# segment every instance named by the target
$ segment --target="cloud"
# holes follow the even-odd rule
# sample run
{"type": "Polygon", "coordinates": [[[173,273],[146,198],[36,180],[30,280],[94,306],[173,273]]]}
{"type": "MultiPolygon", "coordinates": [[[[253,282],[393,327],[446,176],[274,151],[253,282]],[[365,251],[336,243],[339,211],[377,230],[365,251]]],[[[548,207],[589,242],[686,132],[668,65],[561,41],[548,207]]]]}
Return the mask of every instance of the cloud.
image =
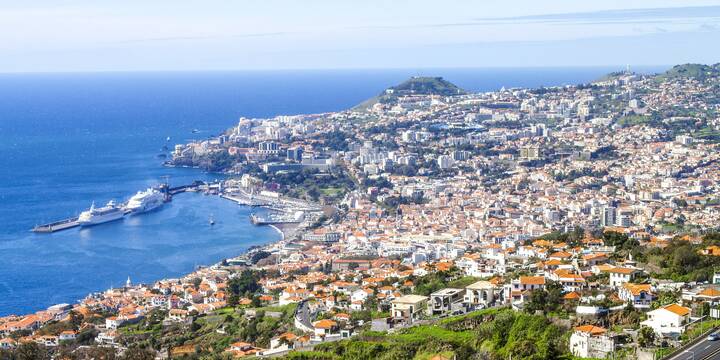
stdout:
{"type": "Polygon", "coordinates": [[[697,6],[695,7],[678,7],[633,9],[607,10],[588,12],[565,13],[510,17],[490,18],[482,18],[474,19],[479,23],[502,23],[506,22],[519,23],[580,23],[584,24],[607,23],[619,23],[653,22],[684,19],[720,19],[720,6],[697,6]]]}
{"type": "Polygon", "coordinates": [[[409,28],[443,28],[489,26],[506,25],[634,25],[654,25],[658,32],[663,32],[669,30],[661,26],[671,23],[678,24],[689,23],[693,24],[702,21],[706,23],[720,22],[720,6],[696,6],[689,7],[650,8],[636,9],[608,10],[585,12],[545,14],[525,16],[476,18],[465,21],[442,23],[432,23],[409,25],[382,25],[351,27],[355,29],[383,29],[387,30],[409,28]]]}
{"type": "Polygon", "coordinates": [[[234,39],[247,38],[270,37],[279,36],[289,34],[286,32],[269,32],[265,33],[255,33],[215,36],[188,36],[166,37],[147,38],[137,39],[132,39],[109,42],[111,44],[132,44],[137,43],[160,42],[187,41],[209,40],[220,39],[234,39]]]}
{"type": "Polygon", "coordinates": [[[699,30],[702,31],[715,31],[718,29],[717,25],[706,23],[704,23],[699,26],[699,30]]]}

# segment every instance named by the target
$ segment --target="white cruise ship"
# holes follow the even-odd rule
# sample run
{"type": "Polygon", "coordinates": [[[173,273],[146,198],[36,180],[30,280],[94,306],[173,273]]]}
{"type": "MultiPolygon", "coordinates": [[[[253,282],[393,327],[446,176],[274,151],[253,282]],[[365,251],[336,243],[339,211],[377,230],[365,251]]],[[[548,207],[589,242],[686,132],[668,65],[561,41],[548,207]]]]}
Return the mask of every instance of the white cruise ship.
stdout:
{"type": "Polygon", "coordinates": [[[129,199],[125,208],[130,211],[131,214],[137,214],[147,212],[155,209],[163,205],[165,201],[165,195],[161,192],[153,188],[148,188],[147,190],[139,192],[129,199]]]}
{"type": "Polygon", "coordinates": [[[80,226],[88,226],[100,224],[116,220],[122,219],[124,215],[124,212],[122,208],[116,205],[114,201],[110,201],[106,206],[100,208],[96,208],[94,203],[92,204],[90,209],[82,212],[77,219],[80,226]]]}

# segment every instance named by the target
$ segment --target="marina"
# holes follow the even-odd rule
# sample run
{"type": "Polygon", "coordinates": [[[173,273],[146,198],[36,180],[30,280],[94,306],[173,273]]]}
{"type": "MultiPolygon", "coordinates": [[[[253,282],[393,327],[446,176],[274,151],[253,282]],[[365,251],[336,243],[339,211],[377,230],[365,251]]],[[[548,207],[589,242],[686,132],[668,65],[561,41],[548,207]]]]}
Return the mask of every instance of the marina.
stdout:
{"type": "MultiPolygon", "coordinates": [[[[173,196],[185,192],[201,192],[207,195],[218,195],[222,198],[232,201],[242,206],[261,207],[270,210],[271,214],[259,215],[254,213],[250,215],[251,223],[255,225],[294,224],[308,223],[316,220],[322,212],[322,207],[316,204],[298,199],[284,197],[277,193],[263,191],[259,193],[249,192],[243,189],[232,188],[224,189],[222,182],[206,183],[202,181],[195,181],[189,184],[173,187],[164,184],[138,192],[125,202],[116,204],[113,200],[103,207],[96,207],[94,202],[89,209],[84,211],[78,216],[38,225],[30,230],[35,233],[51,233],[78,227],[94,226],[155,210],[163,204],[172,200],[173,196]]],[[[212,214],[208,221],[211,226],[216,224],[212,214]]]]}
{"type": "Polygon", "coordinates": [[[268,225],[290,223],[301,223],[304,219],[304,214],[301,210],[293,214],[273,213],[263,216],[256,214],[251,214],[250,217],[252,223],[256,225],[268,225]]]}

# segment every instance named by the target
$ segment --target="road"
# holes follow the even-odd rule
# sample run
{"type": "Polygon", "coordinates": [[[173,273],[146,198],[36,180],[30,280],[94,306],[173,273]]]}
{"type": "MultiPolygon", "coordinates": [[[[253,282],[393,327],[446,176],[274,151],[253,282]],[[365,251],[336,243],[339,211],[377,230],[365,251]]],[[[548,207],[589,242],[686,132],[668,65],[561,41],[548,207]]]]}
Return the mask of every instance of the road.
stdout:
{"type": "Polygon", "coordinates": [[[312,322],[313,314],[311,314],[307,301],[301,301],[298,305],[295,316],[301,323],[309,328],[313,328],[312,322]]]}
{"type": "Polygon", "coordinates": [[[667,359],[668,360],[697,360],[716,359],[720,359],[720,340],[713,341],[709,341],[704,337],[703,340],[686,349],[685,351],[667,359]]]}

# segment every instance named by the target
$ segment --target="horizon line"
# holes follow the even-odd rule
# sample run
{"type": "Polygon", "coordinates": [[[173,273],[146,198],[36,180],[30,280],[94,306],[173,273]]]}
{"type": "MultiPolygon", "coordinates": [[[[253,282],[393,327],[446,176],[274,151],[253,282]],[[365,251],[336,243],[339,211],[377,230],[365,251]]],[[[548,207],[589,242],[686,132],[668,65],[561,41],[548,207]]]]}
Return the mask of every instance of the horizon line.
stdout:
{"type": "MultiPolygon", "coordinates": [[[[351,67],[317,68],[239,68],[235,69],[231,68],[225,69],[184,69],[172,70],[150,69],[118,70],[80,70],[14,71],[0,71],[0,75],[66,74],[112,74],[135,73],[177,73],[248,72],[280,72],[303,71],[376,71],[405,70],[409,71],[426,70],[464,70],[487,69],[491,70],[532,69],[603,68],[612,68],[617,67],[624,70],[629,64],[599,64],[597,65],[550,65],[528,66],[467,66],[451,67],[441,66],[401,67],[351,67]]],[[[677,65],[690,64],[702,64],[700,63],[685,63],[681,64],[642,64],[630,65],[631,71],[633,67],[637,68],[664,67],[670,68],[677,65]]]]}

